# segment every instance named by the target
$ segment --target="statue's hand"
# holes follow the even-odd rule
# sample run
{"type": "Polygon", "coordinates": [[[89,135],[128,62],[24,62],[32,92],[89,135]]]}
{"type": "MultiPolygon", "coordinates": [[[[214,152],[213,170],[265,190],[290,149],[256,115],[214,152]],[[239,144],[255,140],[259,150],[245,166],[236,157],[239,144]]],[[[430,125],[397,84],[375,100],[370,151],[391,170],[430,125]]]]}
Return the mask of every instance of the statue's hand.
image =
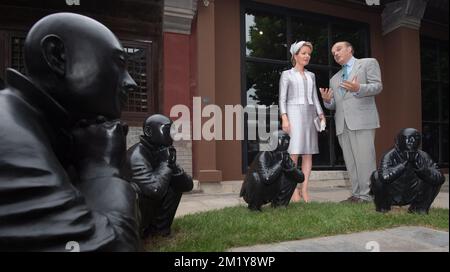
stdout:
{"type": "Polygon", "coordinates": [[[171,155],[170,153],[170,149],[171,148],[162,146],[157,152],[158,155],[157,156],[159,161],[161,162],[165,162],[169,164],[170,159],[171,155]]]}
{"type": "Polygon", "coordinates": [[[104,163],[116,168],[120,168],[122,162],[125,157],[126,147],[126,136],[128,132],[128,126],[119,120],[106,120],[102,115],[93,120],[82,120],[72,129],[73,143],[74,141],[73,152],[73,158],[76,164],[81,162],[104,163]]]}
{"type": "Polygon", "coordinates": [[[408,164],[411,166],[414,166],[416,158],[419,155],[417,154],[419,153],[415,152],[404,151],[403,154],[403,156],[407,163],[408,164]]]}
{"type": "Polygon", "coordinates": [[[295,165],[291,158],[290,159],[289,153],[285,152],[283,152],[283,156],[282,167],[285,169],[292,169],[295,165]]]}
{"type": "Polygon", "coordinates": [[[169,165],[175,165],[176,161],[176,149],[172,146],[171,145],[168,149],[169,157],[168,156],[168,161],[169,165]]]}
{"type": "Polygon", "coordinates": [[[425,169],[425,165],[424,158],[421,156],[419,156],[419,153],[416,153],[415,158],[413,164],[412,162],[415,171],[423,171],[425,169]]]}

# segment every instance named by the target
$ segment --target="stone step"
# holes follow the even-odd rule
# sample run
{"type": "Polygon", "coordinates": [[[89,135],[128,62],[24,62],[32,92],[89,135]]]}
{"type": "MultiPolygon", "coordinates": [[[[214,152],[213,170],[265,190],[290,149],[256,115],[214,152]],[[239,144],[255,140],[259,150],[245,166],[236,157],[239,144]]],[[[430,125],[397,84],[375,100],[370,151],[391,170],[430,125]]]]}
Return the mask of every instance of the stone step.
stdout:
{"type": "MultiPolygon", "coordinates": [[[[347,188],[351,186],[349,179],[346,171],[312,171],[310,178],[309,188],[334,188],[343,187],[347,188]]],[[[197,180],[194,180],[194,186],[193,190],[188,193],[225,194],[239,194],[242,184],[243,180],[233,181],[211,182],[202,183],[197,180]]],[[[445,174],[446,180],[440,191],[448,192],[449,186],[449,175],[445,174]]]]}
{"type": "MultiPolygon", "coordinates": [[[[310,178],[310,187],[346,187],[350,186],[347,173],[346,171],[312,171],[310,178]]],[[[231,193],[238,194],[240,191],[242,184],[243,180],[233,181],[211,182],[202,183],[197,180],[194,180],[194,188],[191,193],[197,193],[218,194],[222,193],[227,194],[231,193]]]]}

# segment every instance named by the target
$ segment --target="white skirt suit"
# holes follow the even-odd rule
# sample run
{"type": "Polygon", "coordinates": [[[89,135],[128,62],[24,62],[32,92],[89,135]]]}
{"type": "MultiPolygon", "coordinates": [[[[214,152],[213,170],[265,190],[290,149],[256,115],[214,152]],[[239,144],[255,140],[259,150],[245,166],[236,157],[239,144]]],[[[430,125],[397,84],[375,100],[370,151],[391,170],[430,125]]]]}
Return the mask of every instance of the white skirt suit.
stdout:
{"type": "Polygon", "coordinates": [[[323,111],[318,98],[315,74],[305,69],[304,76],[294,68],[289,70],[283,71],[280,79],[279,90],[279,104],[280,114],[287,114],[290,125],[290,143],[288,151],[291,154],[305,155],[306,154],[319,154],[318,139],[318,133],[314,124],[314,118],[323,113],[323,111]]]}

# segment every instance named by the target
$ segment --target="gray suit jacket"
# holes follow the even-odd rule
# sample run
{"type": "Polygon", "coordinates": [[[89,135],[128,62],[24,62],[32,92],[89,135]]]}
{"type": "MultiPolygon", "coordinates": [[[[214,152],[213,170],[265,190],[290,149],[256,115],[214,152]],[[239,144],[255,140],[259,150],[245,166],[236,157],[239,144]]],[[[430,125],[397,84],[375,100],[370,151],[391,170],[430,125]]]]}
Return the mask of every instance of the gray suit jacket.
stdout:
{"type": "Polygon", "coordinates": [[[342,69],[330,79],[330,87],[333,91],[333,97],[330,103],[324,103],[326,108],[331,110],[335,110],[336,135],[342,134],[345,122],[350,130],[373,129],[381,127],[375,101],[375,95],[379,94],[382,90],[381,72],[377,60],[373,58],[368,58],[364,59],[357,59],[348,78],[349,81],[353,80],[355,76],[360,84],[360,91],[358,94],[345,91],[345,94],[342,96],[338,87],[342,81],[342,69]]]}

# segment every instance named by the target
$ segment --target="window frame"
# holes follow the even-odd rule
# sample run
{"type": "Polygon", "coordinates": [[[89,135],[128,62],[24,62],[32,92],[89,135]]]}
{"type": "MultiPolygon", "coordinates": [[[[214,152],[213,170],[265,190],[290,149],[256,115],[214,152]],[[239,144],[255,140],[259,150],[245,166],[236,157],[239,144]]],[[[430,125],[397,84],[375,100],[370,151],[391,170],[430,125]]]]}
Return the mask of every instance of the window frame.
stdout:
{"type": "Polygon", "coordinates": [[[424,125],[428,124],[432,126],[437,126],[438,132],[438,137],[437,141],[432,141],[433,143],[437,143],[438,157],[433,159],[437,163],[438,167],[443,168],[449,168],[449,162],[443,162],[443,153],[449,150],[442,150],[444,136],[443,127],[446,126],[448,132],[449,121],[444,120],[444,117],[442,116],[443,110],[448,105],[444,105],[443,98],[443,92],[445,91],[449,92],[449,89],[445,90],[444,86],[449,84],[449,81],[442,78],[441,67],[441,48],[446,46],[448,50],[449,43],[448,40],[444,40],[438,39],[424,35],[420,36],[421,55],[422,57],[423,43],[426,43],[433,46],[436,53],[436,58],[434,61],[434,65],[438,65],[437,74],[437,78],[433,79],[425,78],[423,76],[423,70],[424,66],[423,59],[421,59],[421,91],[422,123],[422,133],[424,130],[424,125]],[[438,85],[438,99],[437,116],[438,116],[436,120],[426,120],[423,115],[423,106],[425,97],[423,92],[424,90],[424,84],[426,82],[438,85]]]}
{"type": "Polygon", "coordinates": [[[159,87],[159,76],[158,69],[159,55],[157,54],[158,50],[158,41],[156,38],[151,40],[143,40],[121,39],[119,38],[121,42],[123,47],[142,47],[146,48],[148,54],[146,58],[147,80],[147,98],[151,101],[147,101],[147,112],[122,111],[122,119],[132,126],[141,126],[143,121],[150,115],[158,112],[158,108],[159,103],[158,99],[159,87]]]}

